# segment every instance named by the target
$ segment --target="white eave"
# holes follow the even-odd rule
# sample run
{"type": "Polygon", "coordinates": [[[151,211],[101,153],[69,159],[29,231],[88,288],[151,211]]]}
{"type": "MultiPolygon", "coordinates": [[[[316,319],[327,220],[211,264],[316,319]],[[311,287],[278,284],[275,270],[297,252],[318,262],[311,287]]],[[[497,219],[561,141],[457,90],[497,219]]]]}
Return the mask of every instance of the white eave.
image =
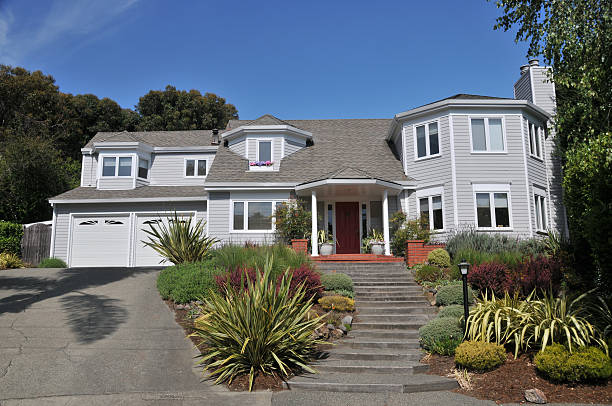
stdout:
{"type": "Polygon", "coordinates": [[[409,186],[407,181],[402,181],[403,185],[398,182],[394,182],[386,181],[378,179],[348,179],[332,178],[330,179],[325,179],[301,184],[296,186],[295,189],[297,191],[304,190],[327,185],[377,185],[385,187],[399,190],[403,190],[405,186],[409,186]]]}
{"type": "Polygon", "coordinates": [[[175,201],[179,202],[184,201],[204,201],[208,200],[206,194],[202,196],[174,197],[151,197],[147,198],[143,197],[141,198],[137,197],[133,198],[114,198],[92,199],[49,199],[49,203],[52,205],[56,204],[93,203],[127,203],[150,202],[164,202],[175,201]]]}
{"type": "Polygon", "coordinates": [[[447,99],[399,113],[395,115],[393,121],[386,138],[387,140],[391,139],[396,128],[399,123],[406,120],[428,114],[434,113],[453,108],[526,108],[545,121],[549,120],[552,116],[542,108],[526,100],[504,99],[447,99]]]}
{"type": "Polygon", "coordinates": [[[239,136],[243,134],[268,134],[281,133],[290,134],[301,138],[310,139],[312,138],[312,133],[297,128],[289,125],[263,125],[261,126],[241,126],[226,132],[222,134],[222,138],[228,140],[239,136]]]}
{"type": "Polygon", "coordinates": [[[291,190],[295,189],[296,183],[294,182],[205,182],[204,187],[206,192],[214,191],[246,190],[291,190]]]}

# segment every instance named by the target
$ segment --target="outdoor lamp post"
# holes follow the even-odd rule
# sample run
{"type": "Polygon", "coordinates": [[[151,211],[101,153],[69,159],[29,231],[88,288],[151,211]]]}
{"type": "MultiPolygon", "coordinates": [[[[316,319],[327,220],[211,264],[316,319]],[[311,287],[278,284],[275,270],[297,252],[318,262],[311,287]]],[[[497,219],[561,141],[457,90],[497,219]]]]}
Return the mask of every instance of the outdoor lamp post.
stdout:
{"type": "Polygon", "coordinates": [[[467,277],[470,265],[464,258],[461,263],[458,264],[462,277],[463,285],[463,292],[464,314],[464,325],[465,333],[467,330],[467,321],[469,314],[468,294],[467,277]]]}

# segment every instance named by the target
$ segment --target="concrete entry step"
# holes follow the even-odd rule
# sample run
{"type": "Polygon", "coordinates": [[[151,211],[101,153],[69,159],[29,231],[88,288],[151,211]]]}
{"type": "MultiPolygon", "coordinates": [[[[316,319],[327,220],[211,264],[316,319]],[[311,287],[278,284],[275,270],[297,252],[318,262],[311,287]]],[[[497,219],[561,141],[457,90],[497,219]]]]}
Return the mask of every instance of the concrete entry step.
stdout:
{"type": "Polygon", "coordinates": [[[419,337],[418,330],[395,330],[373,329],[360,329],[356,330],[352,330],[347,336],[357,338],[363,339],[364,338],[371,339],[375,338],[386,339],[418,339],[419,337]]]}
{"type": "Polygon", "coordinates": [[[344,360],[329,360],[319,365],[315,365],[315,369],[321,372],[325,371],[334,372],[385,374],[413,374],[427,372],[428,365],[417,362],[378,360],[344,360]]]}
{"type": "Polygon", "coordinates": [[[422,357],[424,353],[420,350],[401,350],[357,349],[340,345],[334,348],[334,351],[329,353],[329,360],[337,359],[358,360],[369,360],[408,361],[418,362],[422,357]]]}

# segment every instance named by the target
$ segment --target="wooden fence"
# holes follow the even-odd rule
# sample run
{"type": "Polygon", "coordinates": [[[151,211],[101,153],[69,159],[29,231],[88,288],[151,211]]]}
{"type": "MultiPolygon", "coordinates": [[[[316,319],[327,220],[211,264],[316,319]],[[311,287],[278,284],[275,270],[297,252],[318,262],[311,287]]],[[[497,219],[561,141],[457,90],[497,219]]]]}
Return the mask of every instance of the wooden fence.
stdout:
{"type": "Polygon", "coordinates": [[[39,264],[41,260],[49,257],[50,255],[51,233],[52,229],[51,225],[40,223],[25,228],[21,243],[21,252],[22,260],[35,266],[39,264]]]}

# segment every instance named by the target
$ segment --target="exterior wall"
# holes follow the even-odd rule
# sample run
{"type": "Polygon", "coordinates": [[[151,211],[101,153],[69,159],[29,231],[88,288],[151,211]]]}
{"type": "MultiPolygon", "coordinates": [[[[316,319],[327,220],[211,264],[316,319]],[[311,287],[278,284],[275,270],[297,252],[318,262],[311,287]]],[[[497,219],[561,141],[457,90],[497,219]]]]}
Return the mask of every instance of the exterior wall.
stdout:
{"type": "Polygon", "coordinates": [[[533,103],[533,97],[532,93],[531,82],[529,72],[521,73],[521,76],[514,86],[514,98],[518,100],[527,100],[533,103]]]}
{"type": "Polygon", "coordinates": [[[284,138],[284,157],[286,157],[299,150],[304,147],[306,146],[305,142],[301,141],[299,141],[287,138],[284,138]]]}
{"type": "MultiPolygon", "coordinates": [[[[523,128],[525,149],[526,153],[527,171],[527,179],[529,187],[530,210],[532,214],[531,217],[531,226],[533,231],[535,232],[537,228],[536,219],[535,215],[536,211],[534,199],[535,190],[536,188],[546,192],[546,201],[549,202],[548,192],[549,188],[547,178],[547,174],[545,161],[530,155],[529,134],[529,123],[533,123],[537,126],[544,126],[546,125],[541,123],[528,116],[523,116],[523,128]]],[[[549,222],[551,217],[549,207],[549,203],[546,208],[546,215],[549,222]]]]}
{"type": "Polygon", "coordinates": [[[134,189],[134,177],[115,177],[113,178],[100,178],[98,181],[98,189],[107,189],[115,190],[134,189]]]}
{"type": "Polygon", "coordinates": [[[246,156],[246,140],[243,138],[238,138],[240,139],[235,139],[228,142],[228,148],[235,153],[241,156],[247,157],[246,156]]]}
{"type": "MultiPolygon", "coordinates": [[[[454,196],[452,184],[452,155],[449,114],[441,116],[428,116],[405,122],[402,130],[405,148],[405,163],[406,173],[418,182],[417,191],[433,187],[443,187],[443,204],[444,226],[445,231],[450,231],[455,228],[454,215],[454,196]],[[424,159],[416,159],[415,132],[416,126],[433,121],[438,119],[438,134],[440,150],[440,156],[424,159]]],[[[411,193],[407,198],[407,209],[408,217],[413,219],[418,217],[418,209],[416,193],[411,193]]]]}
{"type": "Polygon", "coordinates": [[[97,155],[87,154],[88,155],[83,154],[82,158],[81,187],[96,187],[97,173],[97,167],[98,163],[97,159],[97,155]]]}
{"type": "MultiPolygon", "coordinates": [[[[473,185],[478,183],[510,185],[510,206],[512,222],[512,231],[498,230],[512,235],[527,237],[531,235],[529,206],[531,199],[527,193],[526,172],[523,137],[521,130],[521,116],[517,114],[503,113],[506,147],[506,153],[471,153],[469,114],[452,114],[455,151],[457,200],[458,214],[458,228],[475,227],[476,223],[475,208],[475,199],[473,189],[473,185]]],[[[474,111],[470,114],[481,116],[496,116],[500,113],[474,111]]]]}
{"type": "Polygon", "coordinates": [[[185,177],[185,159],[207,159],[207,174],[215,157],[215,153],[157,153],[152,156],[152,160],[149,177],[151,186],[199,186],[204,184],[205,177],[185,177]]]}
{"type": "MultiPolygon", "coordinates": [[[[200,202],[135,203],[81,204],[56,204],[55,209],[56,216],[55,221],[54,236],[52,236],[52,246],[53,256],[68,262],[68,258],[70,239],[70,225],[71,214],[109,214],[132,213],[149,213],[153,215],[164,212],[185,211],[195,211],[197,220],[202,219],[205,221],[207,217],[207,201],[200,202]]],[[[135,227],[134,222],[132,222],[132,227],[135,227]]]]}
{"type": "Polygon", "coordinates": [[[283,151],[284,137],[276,135],[263,135],[255,137],[253,136],[248,136],[246,140],[247,151],[246,152],[247,159],[250,161],[257,161],[257,141],[261,139],[272,139],[272,146],[273,170],[278,170],[281,162],[283,151]]]}

